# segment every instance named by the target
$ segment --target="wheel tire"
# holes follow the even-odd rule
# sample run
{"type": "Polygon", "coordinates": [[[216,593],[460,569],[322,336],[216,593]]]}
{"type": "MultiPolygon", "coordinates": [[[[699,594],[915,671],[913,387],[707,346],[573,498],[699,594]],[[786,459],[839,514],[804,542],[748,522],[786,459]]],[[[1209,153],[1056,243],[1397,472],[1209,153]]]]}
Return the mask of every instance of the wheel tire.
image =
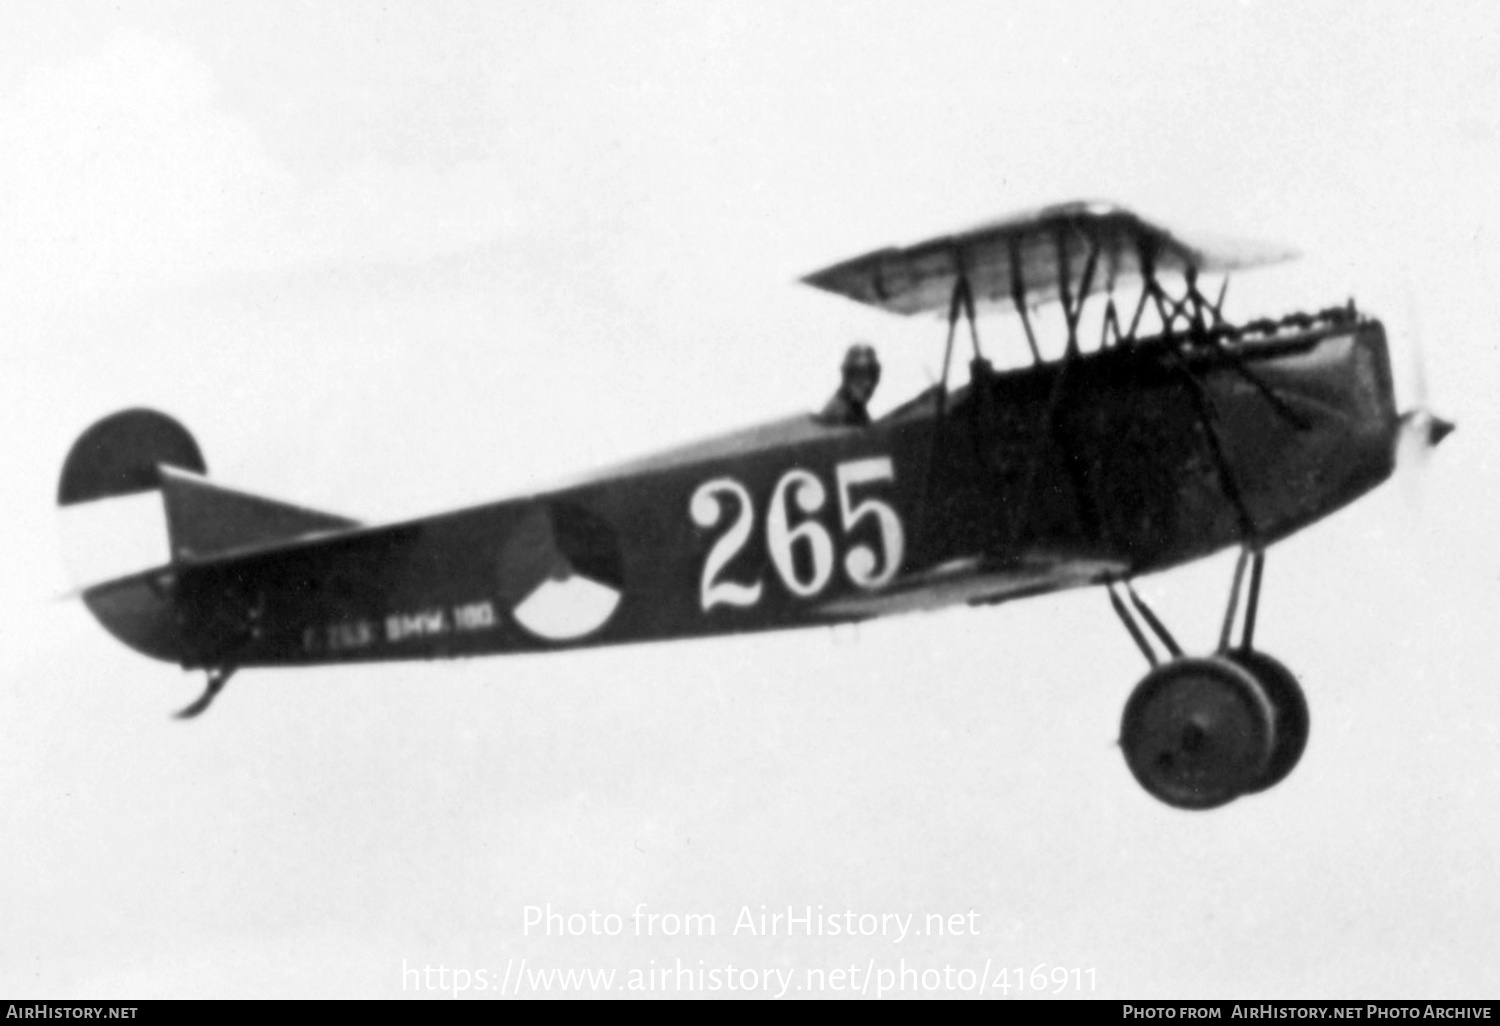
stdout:
{"type": "Polygon", "coordinates": [[[1158,799],[1179,809],[1201,810],[1221,806],[1260,784],[1267,773],[1275,742],[1274,710],[1266,692],[1253,674],[1233,662],[1220,658],[1181,658],[1153,669],[1137,686],[1125,706],[1121,728],[1121,745],[1129,768],[1141,786],[1158,799]]]}
{"type": "Polygon", "coordinates": [[[1271,704],[1275,728],[1275,742],[1266,771],[1260,780],[1247,789],[1248,793],[1263,791],[1284,780],[1297,765],[1306,747],[1310,729],[1310,711],[1305,695],[1296,678],[1284,664],[1266,653],[1251,649],[1240,649],[1223,653],[1225,658],[1249,672],[1261,686],[1271,704]]]}

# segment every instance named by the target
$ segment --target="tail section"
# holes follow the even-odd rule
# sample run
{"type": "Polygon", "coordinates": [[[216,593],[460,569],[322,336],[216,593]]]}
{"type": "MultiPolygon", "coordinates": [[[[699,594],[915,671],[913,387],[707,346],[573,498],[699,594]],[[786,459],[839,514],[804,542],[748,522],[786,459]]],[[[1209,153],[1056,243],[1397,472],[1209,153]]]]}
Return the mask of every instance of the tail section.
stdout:
{"type": "Polygon", "coordinates": [[[205,460],[190,433],[174,419],[150,409],[130,409],[105,418],[83,432],[65,459],[58,490],[70,568],[90,610],[112,634],[135,649],[162,659],[179,660],[185,650],[175,598],[177,568],[195,560],[271,546],[298,538],[356,527],[357,522],[208,483],[205,460]]]}
{"type": "Polygon", "coordinates": [[[181,562],[246,551],[279,542],[358,526],[357,521],[218,486],[168,464],[160,467],[161,492],[164,503],[172,560],[181,562]]]}

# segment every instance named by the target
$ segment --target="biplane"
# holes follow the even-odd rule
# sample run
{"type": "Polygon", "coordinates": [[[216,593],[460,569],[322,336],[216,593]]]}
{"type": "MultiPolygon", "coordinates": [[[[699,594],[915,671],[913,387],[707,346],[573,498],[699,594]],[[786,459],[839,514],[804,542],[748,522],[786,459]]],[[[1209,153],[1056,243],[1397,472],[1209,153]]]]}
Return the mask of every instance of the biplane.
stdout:
{"type": "Polygon", "coordinates": [[[804,413],[599,471],[562,488],[406,522],[374,526],[211,484],[195,439],[168,415],[138,408],[111,415],[83,432],[66,458],[57,495],[67,521],[86,525],[116,558],[110,518],[153,521],[157,550],[84,586],[81,600],[110,632],[137,651],[207,673],[206,691],[179,716],[200,714],[237,669],[523,653],[844,623],[962,603],[982,605],[1097,584],[1151,667],[1126,702],[1119,740],[1129,768],[1147,792],[1177,808],[1206,809],[1276,784],[1296,765],[1308,738],[1309,709],[1295,675],[1254,643],[1266,548],[1360,497],[1392,474],[1399,437],[1415,432],[1434,445],[1452,426],[1423,412],[1397,413],[1384,327],[1349,304],[1232,324],[1203,282],[1293,255],[1270,246],[1192,240],[1107,203],[1069,203],[908,246],[874,251],[807,276],[806,283],[894,313],[946,319],[942,380],[869,423],[851,426],[804,413]],[[1240,550],[1216,648],[1205,656],[1188,656],[1131,581],[1232,547],[1240,550]],[[979,345],[979,313],[1011,312],[1017,365],[997,370],[979,345]],[[966,383],[950,384],[956,339],[965,332],[973,349],[966,383]],[[1038,340],[1046,316],[1060,324],[1056,339],[1038,340]]]}

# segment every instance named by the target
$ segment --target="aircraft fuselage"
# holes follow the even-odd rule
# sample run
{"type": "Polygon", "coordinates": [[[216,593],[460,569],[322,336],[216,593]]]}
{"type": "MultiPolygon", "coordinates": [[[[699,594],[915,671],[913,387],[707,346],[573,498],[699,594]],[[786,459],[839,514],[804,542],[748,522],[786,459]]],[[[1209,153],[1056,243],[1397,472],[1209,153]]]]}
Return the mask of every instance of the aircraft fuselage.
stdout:
{"type": "Polygon", "coordinates": [[[1282,332],[1223,351],[1142,340],[1071,361],[977,375],[943,401],[934,390],[867,427],[829,427],[799,416],[620,467],[558,490],[394,525],[337,531],[238,556],[185,563],[90,589],[85,600],[118,635],[141,650],[191,666],[253,666],[465,656],[823,625],[961,602],[990,602],[1161,570],[1246,541],[1267,545],[1325,516],[1377,485],[1391,472],[1396,424],[1384,331],[1378,322],[1352,319],[1282,332]]]}

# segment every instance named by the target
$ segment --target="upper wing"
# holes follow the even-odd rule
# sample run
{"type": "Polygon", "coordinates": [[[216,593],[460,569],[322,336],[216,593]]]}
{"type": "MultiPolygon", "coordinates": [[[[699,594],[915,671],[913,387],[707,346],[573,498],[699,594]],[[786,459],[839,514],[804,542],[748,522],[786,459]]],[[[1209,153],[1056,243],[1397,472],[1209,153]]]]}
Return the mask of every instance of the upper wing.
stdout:
{"type": "Polygon", "coordinates": [[[904,248],[885,247],[803,277],[804,282],[895,313],[948,312],[960,275],[967,278],[976,306],[1012,307],[1019,285],[1029,306],[1059,299],[1065,288],[1076,303],[1088,277],[1088,292],[1112,289],[1118,281],[1141,277],[1146,266],[1156,271],[1229,271],[1284,261],[1298,255],[1291,249],[1260,243],[1198,237],[1192,240],[1147,221],[1124,208],[1104,203],[1076,202],[1018,214],[963,232],[924,241],[904,248]],[[1091,276],[1089,269],[1091,255],[1097,254],[1091,276]]]}

